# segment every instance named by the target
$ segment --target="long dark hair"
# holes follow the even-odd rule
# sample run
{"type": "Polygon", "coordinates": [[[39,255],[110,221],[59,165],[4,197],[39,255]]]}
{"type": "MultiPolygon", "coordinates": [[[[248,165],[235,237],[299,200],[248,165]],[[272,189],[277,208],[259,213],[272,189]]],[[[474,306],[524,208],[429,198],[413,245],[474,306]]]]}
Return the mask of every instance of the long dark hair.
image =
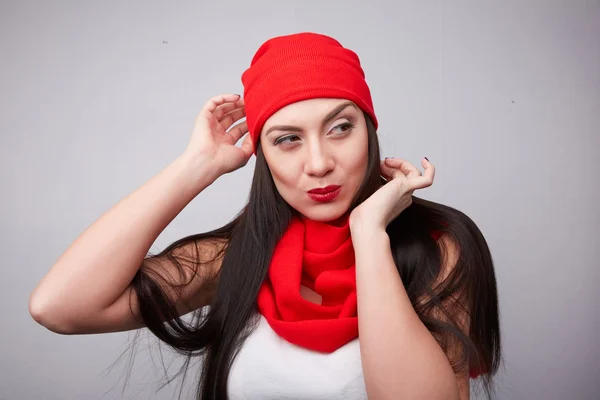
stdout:
{"type": "MultiPolygon", "coordinates": [[[[173,243],[158,254],[148,254],[132,283],[139,302],[140,314],[144,324],[159,339],[187,358],[176,376],[184,372],[184,380],[192,357],[201,357],[202,362],[196,396],[200,400],[226,399],[227,382],[232,362],[243,342],[252,331],[257,313],[256,300],[259,289],[266,276],[274,248],[296,211],[285,202],[276,189],[259,143],[257,147],[255,170],[247,204],[228,224],[212,231],[185,237],[173,243]],[[167,283],[144,266],[158,258],[170,261],[183,273],[184,266],[174,250],[204,240],[221,240],[227,243],[214,257],[223,257],[218,274],[206,277],[214,289],[211,305],[194,311],[189,322],[177,316],[173,300],[160,289],[167,283]]],[[[448,356],[455,371],[467,369],[481,373],[476,382],[481,383],[488,398],[494,395],[492,378],[499,368],[501,356],[499,318],[496,282],[492,258],[487,244],[480,230],[468,216],[453,208],[413,196],[413,202],[387,227],[394,260],[415,311],[443,349],[447,351],[451,343],[458,343],[462,350],[458,356],[448,356]],[[451,274],[440,282],[442,261],[446,255],[444,246],[431,235],[435,230],[459,246],[460,254],[451,274]],[[469,314],[469,331],[467,336],[461,329],[457,314],[465,309],[469,314]]],[[[368,115],[364,113],[368,131],[368,163],[366,175],[351,205],[351,210],[364,201],[384,183],[379,172],[380,148],[376,131],[368,115]]],[[[199,274],[202,263],[198,257],[195,264],[199,274]]]]}

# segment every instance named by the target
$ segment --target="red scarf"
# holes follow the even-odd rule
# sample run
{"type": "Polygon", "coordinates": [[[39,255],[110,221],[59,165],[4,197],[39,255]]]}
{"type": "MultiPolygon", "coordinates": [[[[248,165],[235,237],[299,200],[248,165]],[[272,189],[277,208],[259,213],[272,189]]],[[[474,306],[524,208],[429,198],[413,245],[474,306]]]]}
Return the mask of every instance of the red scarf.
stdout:
{"type": "MultiPolygon", "coordinates": [[[[299,346],[321,352],[330,353],[352,340],[358,337],[358,325],[355,260],[349,226],[349,214],[345,214],[336,225],[311,220],[294,216],[289,226],[275,247],[267,278],[259,290],[257,301],[259,312],[265,317],[273,331],[289,342],[299,346]],[[322,305],[316,304],[303,298],[300,293],[301,284],[313,290],[322,296],[322,305]]],[[[435,231],[431,234],[436,240],[439,236],[440,232],[435,231]]],[[[478,375],[471,370],[471,378],[478,375]]]]}
{"type": "Polygon", "coordinates": [[[349,215],[345,214],[338,226],[294,216],[289,226],[275,248],[269,269],[268,277],[260,289],[257,300],[260,313],[265,317],[271,327],[277,334],[293,344],[321,352],[332,352],[358,336],[358,329],[355,260],[349,226],[349,215]],[[301,284],[313,290],[322,296],[322,306],[304,299],[299,292],[301,284]]]}

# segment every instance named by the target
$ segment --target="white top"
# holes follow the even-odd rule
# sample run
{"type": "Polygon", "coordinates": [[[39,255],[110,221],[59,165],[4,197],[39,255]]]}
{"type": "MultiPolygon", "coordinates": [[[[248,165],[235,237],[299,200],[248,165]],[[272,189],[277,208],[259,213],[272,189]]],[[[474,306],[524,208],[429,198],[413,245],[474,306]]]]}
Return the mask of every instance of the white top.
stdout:
{"type": "Polygon", "coordinates": [[[244,342],[233,362],[228,382],[228,399],[233,400],[337,400],[367,400],[362,368],[358,337],[331,353],[320,353],[293,344],[280,337],[273,331],[264,317],[259,314],[260,319],[256,328],[244,342]]]}

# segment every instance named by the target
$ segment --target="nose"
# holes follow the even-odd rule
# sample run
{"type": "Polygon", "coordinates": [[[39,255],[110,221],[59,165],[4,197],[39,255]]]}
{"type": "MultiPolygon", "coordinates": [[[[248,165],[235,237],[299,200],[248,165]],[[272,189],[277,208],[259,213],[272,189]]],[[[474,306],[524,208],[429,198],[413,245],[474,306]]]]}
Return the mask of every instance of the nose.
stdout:
{"type": "Polygon", "coordinates": [[[328,150],[326,145],[318,141],[314,141],[307,146],[307,153],[305,165],[305,173],[312,176],[324,176],[333,169],[335,163],[330,151],[328,150]]]}

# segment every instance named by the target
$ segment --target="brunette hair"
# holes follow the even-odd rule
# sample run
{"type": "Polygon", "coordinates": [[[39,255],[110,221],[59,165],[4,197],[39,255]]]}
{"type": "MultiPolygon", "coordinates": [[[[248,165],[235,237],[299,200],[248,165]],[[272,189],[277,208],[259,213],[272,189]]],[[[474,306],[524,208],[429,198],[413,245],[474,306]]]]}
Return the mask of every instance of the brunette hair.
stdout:
{"type": "MultiPolygon", "coordinates": [[[[277,192],[259,142],[257,146],[255,169],[247,203],[231,222],[215,230],[181,238],[156,255],[148,254],[132,283],[139,302],[141,317],[146,327],[158,338],[186,358],[182,368],[165,385],[182,373],[184,380],[193,357],[200,357],[202,367],[198,374],[196,398],[200,400],[225,399],[230,368],[240,346],[251,332],[257,313],[256,300],[259,289],[266,276],[273,251],[295,212],[277,192]],[[219,274],[204,277],[215,290],[210,306],[194,311],[189,322],[178,316],[173,301],[161,288],[169,284],[145,266],[158,259],[170,261],[183,275],[185,266],[173,250],[205,240],[219,240],[228,243],[214,257],[223,257],[219,274]]],[[[501,350],[497,288],[492,256],[482,233],[468,216],[454,208],[413,196],[413,202],[387,228],[391,243],[393,258],[405,288],[417,314],[447,354],[455,372],[467,368],[481,375],[470,383],[479,383],[489,399],[494,396],[493,377],[500,366],[501,350]],[[442,281],[438,280],[446,253],[445,247],[430,234],[435,230],[460,248],[458,259],[451,273],[442,281]],[[462,333],[457,315],[465,310],[468,314],[469,334],[462,333]],[[457,343],[462,351],[457,355],[450,355],[447,351],[451,343],[457,343]]],[[[351,205],[351,210],[364,201],[384,183],[379,172],[380,149],[376,131],[369,116],[363,112],[367,123],[368,137],[368,162],[366,175],[351,205]]],[[[198,253],[194,265],[198,274],[203,273],[198,253]]]]}

